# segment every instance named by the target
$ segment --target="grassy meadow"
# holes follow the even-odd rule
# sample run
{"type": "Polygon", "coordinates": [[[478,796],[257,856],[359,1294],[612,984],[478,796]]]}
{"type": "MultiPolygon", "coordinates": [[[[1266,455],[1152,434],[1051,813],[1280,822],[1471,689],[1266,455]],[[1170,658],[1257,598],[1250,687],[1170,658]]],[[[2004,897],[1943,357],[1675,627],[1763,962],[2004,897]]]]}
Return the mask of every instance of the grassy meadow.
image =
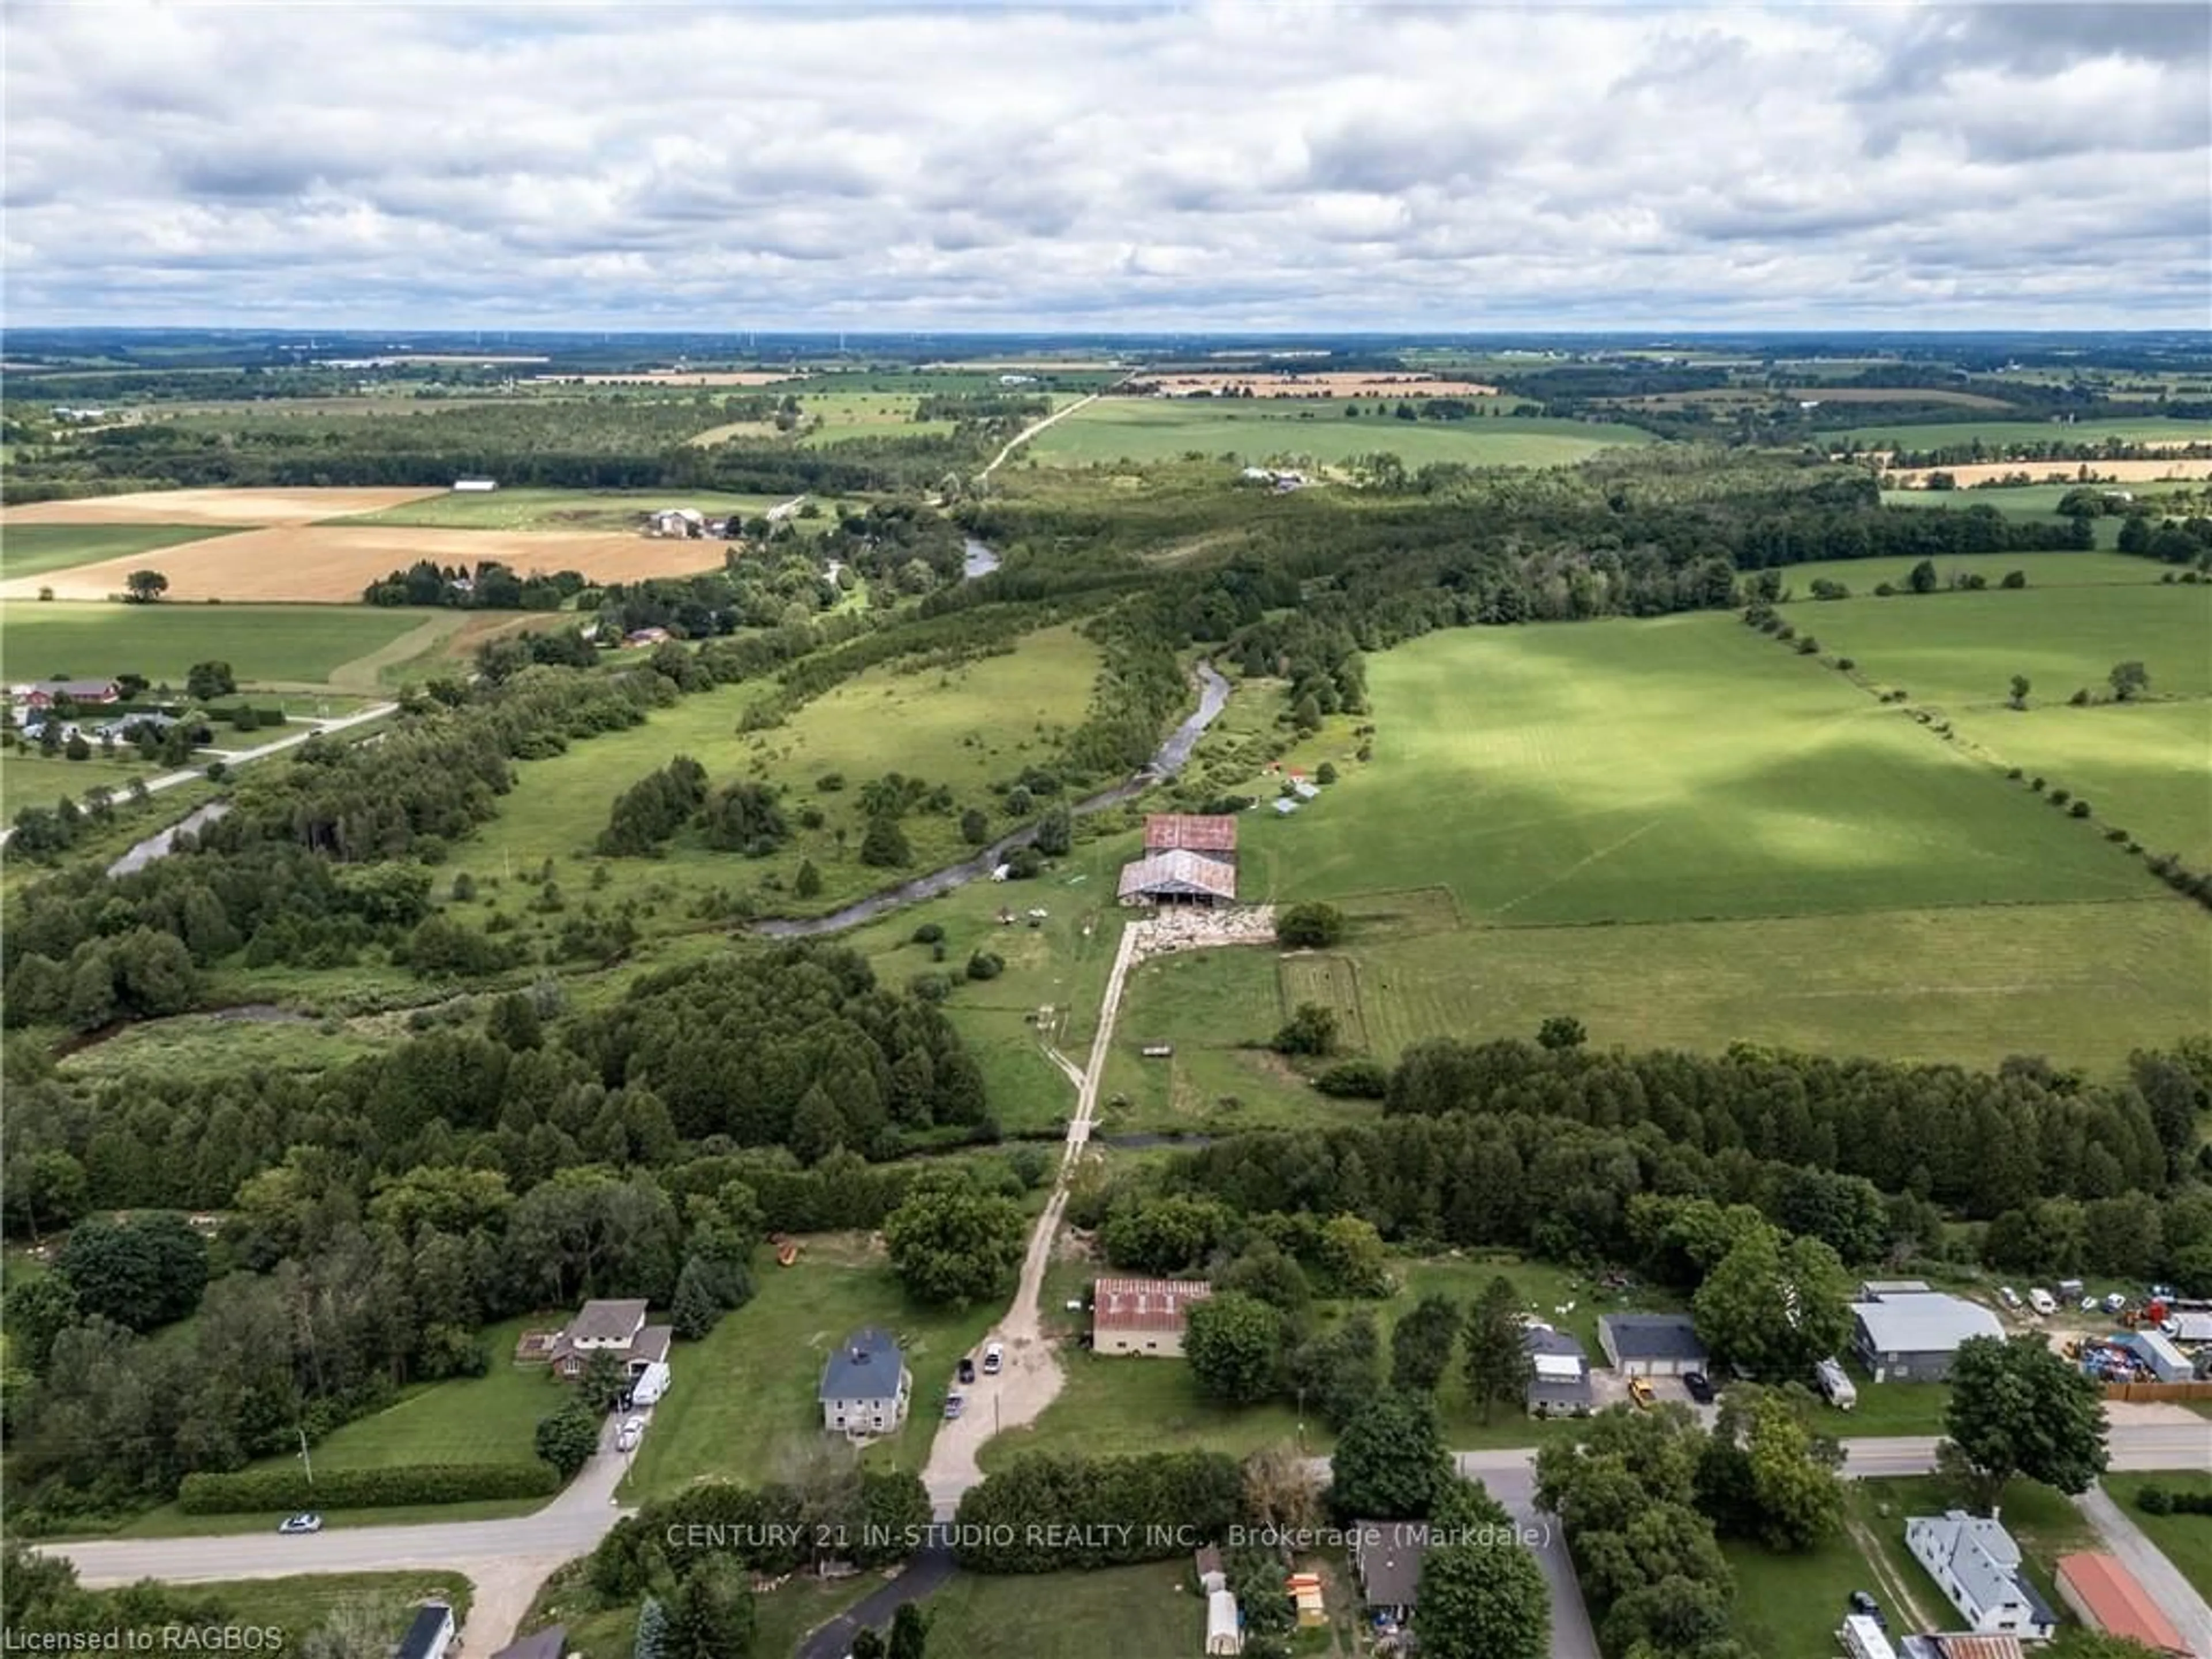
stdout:
{"type": "Polygon", "coordinates": [[[2027,674],[2033,684],[2031,702],[2062,702],[2080,687],[2108,696],[2107,672],[2119,661],[2141,660],[2150,672],[2153,696],[2202,698],[2212,694],[2212,586],[2159,584],[2154,578],[2146,583],[2087,588],[2037,588],[1856,598],[1793,610],[1792,619],[1801,631],[1815,633],[1825,650],[1854,657],[1861,672],[1881,685],[1906,688],[1920,706],[1939,705],[1948,713],[2004,703],[2012,674],[2027,674]]]}
{"type": "Polygon", "coordinates": [[[241,685],[325,684],[341,667],[386,648],[423,626],[424,613],[408,610],[319,605],[235,605],[37,601],[0,605],[0,678],[11,683],[59,678],[93,678],[136,672],[154,684],[181,687],[192,664],[204,660],[228,660],[241,685]]]}
{"type": "MultiPolygon", "coordinates": [[[[179,1593],[194,1599],[214,1599],[222,1607],[222,1624],[233,1629],[274,1626],[284,1632],[284,1647],[295,1648],[340,1605],[353,1601],[370,1601],[388,1607],[395,1643],[416,1603],[441,1599],[453,1608],[457,1626],[465,1619],[474,1589],[468,1579],[458,1572],[394,1571],[380,1573],[323,1574],[178,1585],[179,1593]]],[[[182,1633],[173,1629],[166,1645],[185,1646],[182,1633]]]]}
{"type": "Polygon", "coordinates": [[[1205,1601],[1188,1586],[1188,1563],[1181,1558],[1163,1564],[1008,1578],[960,1574],[925,1601],[930,1614],[927,1659],[1103,1659],[1122,1655],[1162,1656],[1200,1652],[1205,1636],[1205,1601]]]}
{"type": "Polygon", "coordinates": [[[1443,884],[1470,921],[1501,925],[1677,921],[1990,903],[2134,897],[2157,892],[2154,882],[2082,825],[2028,807],[1996,771],[1950,749],[1897,708],[1882,708],[1843,676],[1722,616],[1702,614],[1641,622],[1441,633],[1370,659],[1376,757],[1291,818],[1255,813],[1243,835],[1242,887],[1247,897],[1333,897],[1443,884]]]}
{"type": "MultiPolygon", "coordinates": [[[[1994,590],[2007,573],[2018,569],[2025,574],[2031,591],[2051,587],[2157,585],[2166,567],[2146,559],[2106,551],[2057,551],[1945,556],[1935,560],[1940,580],[1948,583],[1954,575],[1980,574],[1994,590]]],[[[1782,568],[1786,602],[1811,606],[1811,584],[1819,579],[1842,582],[1854,597],[1872,597],[1876,586],[1886,581],[1902,590],[1919,558],[1903,556],[1808,562],[1782,568]]],[[[1828,601],[1806,613],[1815,620],[1825,614],[1828,601]]],[[[1927,502],[1924,492],[1911,492],[1915,506],[1927,502]]]]}
{"type": "Polygon", "coordinates": [[[33,576],[136,554],[145,553],[228,533],[230,527],[207,526],[23,524],[0,526],[0,577],[13,579],[33,576]]]}
{"type": "Polygon", "coordinates": [[[1091,404],[1041,434],[1024,452],[1047,464],[1069,465],[1172,459],[1190,453],[1215,456],[1230,453],[1249,464],[1282,458],[1331,466],[1363,454],[1383,452],[1397,454],[1409,470],[1436,460],[1477,465],[1547,466],[1576,462],[1611,446],[1654,442],[1650,434],[1637,428],[1557,419],[1479,417],[1457,422],[1401,421],[1379,413],[1374,400],[1360,400],[1361,416],[1346,419],[1343,403],[1306,404],[1293,400],[1150,399],[1108,398],[1091,404]]]}
{"type": "MultiPolygon", "coordinates": [[[[592,894],[603,907],[635,896],[665,921],[678,920],[663,902],[715,888],[756,888],[802,912],[821,910],[973,854],[958,832],[958,814],[909,813],[902,823],[915,857],[903,871],[867,867],[857,859],[865,822],[859,798],[862,784],[893,770],[951,786],[959,804],[994,812],[994,834],[1010,829],[987,785],[1049,758],[1060,732],[1083,718],[1099,661],[1095,648],[1066,627],[1029,635],[1013,653],[945,668],[874,667],[817,699],[777,728],[744,734],[738,730],[744,709],[769,687],[762,681],[688,696],[631,731],[602,736],[550,759],[523,762],[498,817],[456,850],[455,868],[502,879],[535,871],[549,858],[564,886],[583,887],[577,860],[593,860],[592,894]],[[778,854],[756,860],[707,848],[695,830],[678,834],[663,858],[592,860],[592,849],[619,793],[680,754],[699,760],[715,786],[752,779],[785,786],[782,809],[795,833],[778,854]],[[788,896],[801,862],[811,859],[823,882],[819,898],[802,904],[788,896]],[[820,829],[801,828],[798,816],[811,806],[823,814],[820,829]],[[845,779],[842,788],[823,792],[817,781],[833,773],[845,779]]],[[[496,908],[499,896],[487,889],[482,902],[496,908]]]]}

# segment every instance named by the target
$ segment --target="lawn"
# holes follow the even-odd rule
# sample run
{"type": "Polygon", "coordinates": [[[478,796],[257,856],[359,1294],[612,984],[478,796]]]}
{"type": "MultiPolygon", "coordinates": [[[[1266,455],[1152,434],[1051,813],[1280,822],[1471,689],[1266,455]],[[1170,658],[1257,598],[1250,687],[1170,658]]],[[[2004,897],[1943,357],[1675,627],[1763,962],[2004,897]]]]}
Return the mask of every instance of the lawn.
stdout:
{"type": "MultiPolygon", "coordinates": [[[[1516,926],[1832,915],[1939,905],[2118,898],[2155,893],[2152,878],[2084,826],[2031,805],[1991,767],[1961,754],[1812,658],[1797,656],[1729,617],[1696,614],[1653,621],[1440,632],[1370,661],[1376,756],[1291,818],[1253,813],[1242,835],[1241,896],[1285,900],[1448,886],[1469,921],[1516,926]]],[[[2034,592],[1863,604],[1964,616],[1978,603],[2036,602],[2034,592]]]]}
{"type": "Polygon", "coordinates": [[[421,612],[337,605],[125,605],[118,603],[36,601],[0,605],[0,676],[11,682],[139,673],[158,686],[181,687],[192,664],[205,660],[228,661],[241,684],[326,683],[335,670],[392,645],[423,624],[421,612]]]}
{"type": "Polygon", "coordinates": [[[1179,1557],[1165,1563],[1103,1571],[1003,1577],[960,1574],[925,1603],[930,1612],[927,1659],[1120,1659],[1120,1656],[1168,1656],[1198,1652],[1203,1645],[1206,1602],[1187,1584],[1188,1562],[1179,1557]]]}
{"type": "Polygon", "coordinates": [[[1847,1612],[1850,1593],[1862,1589],[1876,1593],[1896,1628],[1907,1627],[1901,1613],[1888,1607],[1859,1547],[1849,1534],[1839,1534],[1812,1550],[1790,1553],[1772,1552],[1747,1540],[1730,1540],[1722,1545],[1737,1585],[1731,1632],[1762,1659],[1831,1659],[1838,1650],[1836,1632],[1847,1612]]]}
{"type": "MultiPolygon", "coordinates": [[[[435,1598],[453,1607],[457,1626],[465,1620],[472,1594],[471,1581],[456,1572],[398,1571],[379,1573],[333,1574],[185,1584],[175,1587],[179,1594],[195,1599],[214,1599],[223,1608],[222,1624],[236,1632],[244,1627],[277,1627],[285,1632],[284,1647],[294,1649],[340,1604],[354,1600],[371,1600],[391,1606],[393,1641],[402,1634],[414,1604],[435,1598]]],[[[183,1646],[182,1642],[167,1641],[164,1646],[183,1646]]]]}
{"type": "Polygon", "coordinates": [[[923,1467],[957,1358],[970,1350],[1004,1310],[1000,1302],[957,1313],[912,1305],[887,1263],[858,1235],[807,1238],[797,1266],[760,1270],[756,1299],[723,1320],[703,1342],[684,1346],[673,1358],[674,1384],[657,1410],[624,1488],[625,1502],[666,1495],[705,1475],[755,1485],[776,1477],[825,1443],[817,1398],[822,1366],[830,1346],[862,1327],[881,1324],[899,1338],[914,1378],[911,1414],[903,1432],[869,1449],[868,1462],[879,1467],[918,1471],[923,1467]]]}
{"type": "MultiPolygon", "coordinates": [[[[1096,648],[1065,627],[1030,635],[1016,652],[943,669],[874,668],[823,695],[775,729],[740,734],[743,711],[770,687],[765,680],[697,694],[653,714],[644,726],[577,744],[560,757],[518,764],[516,788],[501,801],[501,815],[456,850],[455,865],[483,883],[483,905],[497,908],[503,900],[486,878],[518,877],[552,859],[563,887],[588,891],[602,907],[638,899],[647,933],[696,923],[690,902],[702,891],[760,890],[776,908],[818,913],[911,876],[973,856],[954,813],[911,812],[903,822],[913,860],[902,871],[866,866],[857,858],[864,830],[860,787],[891,770],[951,787],[959,806],[997,807],[988,785],[1050,759],[1061,732],[1081,720],[1098,666],[1096,648]],[[695,830],[678,834],[664,857],[592,860],[592,849],[620,793],[678,754],[698,759],[715,786],[750,779],[783,786],[782,810],[795,833],[777,854],[757,860],[708,849],[695,830]],[[801,902],[790,892],[802,861],[811,860],[823,880],[818,897],[801,902]],[[821,811],[823,825],[810,831],[799,820],[808,807],[821,811]],[[817,781],[834,773],[845,785],[825,793],[817,781]],[[577,861],[591,861],[590,888],[577,861]]],[[[1012,826],[994,811],[994,834],[1012,826]]],[[[542,929],[551,925],[526,913],[524,923],[542,929]]]]}
{"type": "Polygon", "coordinates": [[[2212,1495],[2212,1476],[2179,1473],[2106,1474],[2100,1484],[2131,1521],[2142,1529],[2199,1593],[2212,1598],[2212,1515],[2148,1514],[2136,1505],[2136,1497],[2146,1486],[2156,1486],[2172,1492],[2212,1495]]]}
{"type": "MultiPolygon", "coordinates": [[[[533,1438],[538,1420],[557,1408],[567,1395],[545,1367],[521,1368],[512,1363],[515,1343],[523,1329],[557,1328],[568,1316],[556,1312],[495,1324],[480,1334],[490,1365],[485,1376],[426,1384],[410,1390],[392,1407],[342,1425],[312,1449],[314,1465],[330,1470],[384,1468],[416,1464],[536,1462],[533,1438]]],[[[295,1455],[281,1455],[259,1461],[253,1468],[289,1468],[298,1462],[295,1455]]]]}
{"type": "Polygon", "coordinates": [[[1040,434],[1024,451],[1048,464],[1164,460],[1194,453],[1212,457],[1231,453],[1248,464],[1275,459],[1331,466],[1366,453],[1395,453],[1409,470],[1432,462],[1449,461],[1476,465],[1547,466],[1578,461],[1607,447],[1652,443],[1652,435],[1634,427],[1568,420],[1497,416],[1458,421],[1402,421],[1376,416],[1372,401],[1362,400],[1363,416],[1346,419],[1342,404],[1310,405],[1287,400],[1175,400],[1105,397],[1040,434]]]}
{"type": "Polygon", "coordinates": [[[206,526],[23,524],[0,526],[0,578],[15,579],[37,575],[230,533],[231,526],[206,526]]]}
{"type": "Polygon", "coordinates": [[[2212,421],[2144,416],[2072,422],[1990,420],[1942,423],[1872,425],[1823,435],[1827,443],[1864,448],[1899,448],[1920,452],[1979,443],[1990,451],[1990,459],[2002,459],[2005,446],[2057,444],[2093,447],[2109,441],[2137,441],[2212,442],[2212,421]]]}
{"type": "Polygon", "coordinates": [[[2003,704],[2014,673],[2031,678],[2033,702],[2063,702],[2079,687],[2109,696],[2108,671],[2123,660],[2141,660],[2149,669],[2152,694],[2203,697],[2212,692],[2212,586],[2157,583],[2154,566],[2149,581],[2130,585],[1868,597],[1798,607],[1790,615],[1801,631],[1815,632],[1823,647],[1855,658],[1862,672],[1881,685],[1907,688],[1919,706],[1941,705],[1948,713],[2003,704]]]}
{"type": "Polygon", "coordinates": [[[711,518],[757,516],[790,497],[694,490],[623,491],[521,487],[478,494],[448,494],[329,522],[503,531],[624,531],[639,529],[647,514],[665,507],[690,507],[711,518]]]}

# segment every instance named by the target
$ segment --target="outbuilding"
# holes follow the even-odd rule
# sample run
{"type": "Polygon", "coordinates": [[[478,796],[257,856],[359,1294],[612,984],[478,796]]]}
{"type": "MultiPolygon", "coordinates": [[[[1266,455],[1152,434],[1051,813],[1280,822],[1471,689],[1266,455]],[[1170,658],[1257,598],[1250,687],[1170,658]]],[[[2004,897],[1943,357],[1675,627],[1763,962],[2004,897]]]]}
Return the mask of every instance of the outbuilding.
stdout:
{"type": "Polygon", "coordinates": [[[444,1603],[433,1601],[418,1607],[396,1651],[396,1659],[442,1659],[454,1641],[455,1626],[451,1607],[444,1603]]]}
{"type": "Polygon", "coordinates": [[[1960,1344],[1973,1337],[2002,1337],[2002,1328],[1994,1314],[1984,1306],[1947,1293],[1921,1290],[1887,1292],[1852,1304],[1855,1350],[1873,1381],[1945,1381],[1960,1344]]]}
{"type": "Polygon", "coordinates": [[[1210,1283],[1200,1281],[1115,1278],[1096,1280],[1093,1297],[1093,1350],[1098,1354],[1126,1354],[1182,1357],[1189,1305],[1211,1295],[1210,1283]]]}
{"type": "Polygon", "coordinates": [[[2157,1654],[2186,1656],[2190,1650],[2179,1632],[2136,1577],[2112,1554],[2081,1552],[2060,1558],[2056,1565],[2055,1583],[2061,1598],[2088,1627],[2136,1642],[2157,1654]]]}
{"type": "Polygon", "coordinates": [[[2116,1340],[2117,1345],[2129,1350],[2160,1382],[2189,1382],[2194,1376],[2194,1364],[2167,1336],[2156,1329],[2141,1329],[2123,1334],[2116,1340]]]}
{"type": "Polygon", "coordinates": [[[1122,868],[1116,894],[1121,904],[1193,904],[1207,907],[1236,899],[1236,866],[1218,858],[1188,850],[1176,849],[1153,853],[1122,868]]]}
{"type": "Polygon", "coordinates": [[[1688,1315],[1626,1313],[1601,1316],[1599,1322],[1600,1344],[1612,1366],[1625,1376],[1674,1376],[1705,1369],[1708,1355],[1688,1315]]]}
{"type": "Polygon", "coordinates": [[[1240,1613],[1235,1595],[1225,1589],[1209,1593],[1205,1653],[1209,1656],[1220,1655],[1234,1656],[1241,1653],[1243,1646],[1240,1613]]]}

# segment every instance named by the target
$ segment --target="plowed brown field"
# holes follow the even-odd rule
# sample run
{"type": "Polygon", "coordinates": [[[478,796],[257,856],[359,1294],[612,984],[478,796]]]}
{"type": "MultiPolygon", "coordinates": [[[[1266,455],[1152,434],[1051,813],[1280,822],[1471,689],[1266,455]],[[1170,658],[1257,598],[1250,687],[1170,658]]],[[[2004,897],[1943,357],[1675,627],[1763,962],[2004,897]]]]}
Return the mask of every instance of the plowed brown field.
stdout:
{"type": "Polygon", "coordinates": [[[204,489],[158,491],[27,504],[0,510],[0,530],[11,524],[192,524],[272,525],[301,524],[392,507],[447,492],[436,488],[397,487],[393,488],[204,489]]]}
{"type": "Polygon", "coordinates": [[[0,584],[0,599],[32,598],[44,586],[60,599],[102,599],[122,592],[128,573],[152,563],[169,578],[168,600],[358,602],[368,584],[425,558],[447,566],[498,561],[523,574],[574,569],[595,582],[634,580],[714,569],[721,564],[725,544],[709,540],[654,539],[629,533],[524,532],[391,526],[313,526],[295,525],[268,527],[58,572],[0,584]]]}
{"type": "Polygon", "coordinates": [[[1131,392],[1158,390],[1170,395],[1220,394],[1230,392],[1261,398],[1462,396],[1495,396],[1499,389],[1493,386],[1419,375],[1347,371],[1319,371],[1291,374],[1236,373],[1206,373],[1144,375],[1129,382],[1131,392]]]}
{"type": "Polygon", "coordinates": [[[1961,489],[2025,473],[2033,483],[2073,483],[2081,481],[2086,468],[2088,482],[2122,483],[2212,478],[2212,459],[2177,457],[2170,459],[2100,460],[2014,461],[1954,465],[1944,468],[1896,470],[1894,488],[1911,489],[1923,489],[1931,471],[1948,471],[1961,489]]]}

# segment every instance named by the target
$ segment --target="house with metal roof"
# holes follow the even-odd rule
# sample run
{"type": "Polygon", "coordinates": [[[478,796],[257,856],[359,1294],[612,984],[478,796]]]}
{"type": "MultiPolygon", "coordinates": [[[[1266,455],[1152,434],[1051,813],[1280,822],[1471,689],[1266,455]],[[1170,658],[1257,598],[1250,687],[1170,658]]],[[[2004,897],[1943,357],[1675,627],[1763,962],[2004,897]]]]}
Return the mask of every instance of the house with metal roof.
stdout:
{"type": "Polygon", "coordinates": [[[895,1431],[905,1421],[910,1401],[911,1376],[897,1342],[887,1331],[871,1326],[854,1334],[830,1352],[817,1393],[824,1429],[857,1437],[895,1431]]]}
{"type": "Polygon", "coordinates": [[[1189,1305],[1212,1295],[1208,1282],[1148,1279],[1102,1279],[1095,1282],[1093,1292],[1093,1350],[1100,1354],[1146,1354],[1181,1358],[1189,1305]]]}
{"type": "Polygon", "coordinates": [[[1153,853],[1122,868],[1117,894],[1121,903],[1190,903],[1207,906],[1233,901],[1236,896],[1236,871],[1234,866],[1217,858],[1189,850],[1174,849],[1153,853]]]}
{"type": "Polygon", "coordinates": [[[1955,1510],[1939,1516],[1912,1516],[1906,1522],[1907,1547],[1958,1609],[1973,1634],[2013,1635],[2032,1640],[2048,1639],[2056,1626],[2056,1615],[2024,1573],[2020,1547],[1999,1522],[1955,1510]]]}
{"type": "Polygon", "coordinates": [[[1993,1312],[1980,1304],[1943,1292],[1910,1290],[1887,1292],[1851,1304],[1856,1352],[1874,1381],[1932,1381],[1947,1379],[1957,1347],[1971,1337],[2002,1337],[2002,1328],[1993,1312]]]}
{"type": "Polygon", "coordinates": [[[2084,1623],[2093,1629],[2137,1642],[2154,1653],[2181,1657],[2191,1652],[2184,1638],[2135,1575],[2112,1554],[2084,1552],[2061,1557],[2056,1565],[2055,1583],[2060,1596],[2084,1623]]]}
{"type": "Polygon", "coordinates": [[[452,1609],[447,1603],[433,1601],[422,1605],[416,1610],[396,1650],[395,1659],[442,1659],[454,1641],[456,1628],[452,1609]]]}
{"type": "Polygon", "coordinates": [[[1426,1522],[1356,1522],[1352,1550],[1353,1569],[1369,1614],[1401,1624],[1411,1618],[1417,1602],[1421,1568],[1429,1547],[1429,1528],[1426,1522]]]}
{"type": "Polygon", "coordinates": [[[1206,854],[1233,862],[1237,848],[1237,823],[1233,816],[1218,814],[1149,814],[1145,820],[1145,847],[1147,853],[1179,850],[1206,854]]]}

